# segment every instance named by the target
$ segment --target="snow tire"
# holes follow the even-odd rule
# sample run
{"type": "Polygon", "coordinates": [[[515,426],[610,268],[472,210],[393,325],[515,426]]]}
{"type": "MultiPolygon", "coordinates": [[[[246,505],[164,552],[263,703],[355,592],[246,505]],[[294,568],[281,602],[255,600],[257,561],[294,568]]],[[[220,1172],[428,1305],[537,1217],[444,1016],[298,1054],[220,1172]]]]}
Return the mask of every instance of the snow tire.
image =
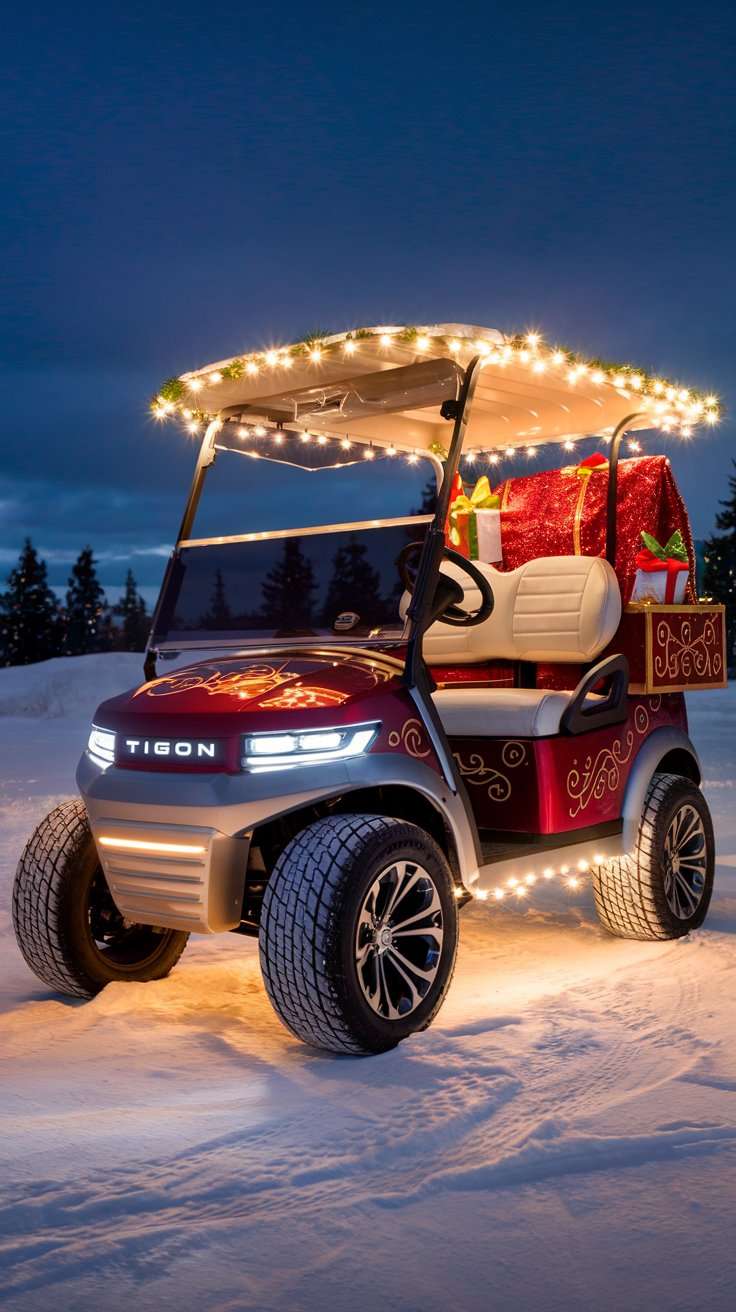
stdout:
{"type": "Polygon", "coordinates": [[[260,957],[265,986],[275,1010],[292,1033],[311,1046],[336,1053],[367,1054],[388,1050],[412,1033],[427,1028],[443,1003],[453,973],[457,947],[458,921],[453,881],[446,859],[434,840],[413,824],[377,815],[340,815],[312,823],[288,844],[276,863],[264,895],[260,929],[260,957]],[[392,1020],[375,1013],[361,990],[355,953],[356,929],[364,900],[380,872],[398,862],[416,863],[428,873],[442,909],[443,938],[432,986],[412,1013],[392,1020]]]}
{"type": "Polygon", "coordinates": [[[181,956],[189,935],[175,930],[126,925],[115,909],[102,873],[84,805],[78,798],[59,805],[41,822],[25,847],[18,866],[14,884],[12,914],[16,937],[22,954],[32,971],[53,990],[73,996],[92,997],[108,984],[118,980],[147,981],[166,977],[181,956]],[[112,939],[102,947],[92,933],[90,910],[93,891],[105,901],[105,911],[113,925],[119,921],[120,939],[116,946],[112,939]]]}
{"type": "Polygon", "coordinates": [[[596,908],[600,923],[611,933],[620,937],[644,940],[665,940],[679,938],[703,924],[712,894],[715,859],[713,827],[708,805],[699,787],[684,776],[661,772],[653,775],[645,800],[636,847],[633,854],[611,860],[593,871],[593,885],[596,908]],[[673,910],[671,899],[672,872],[668,870],[667,838],[681,813],[694,818],[702,854],[702,879],[698,878],[698,899],[690,914],[679,915],[673,910]]]}

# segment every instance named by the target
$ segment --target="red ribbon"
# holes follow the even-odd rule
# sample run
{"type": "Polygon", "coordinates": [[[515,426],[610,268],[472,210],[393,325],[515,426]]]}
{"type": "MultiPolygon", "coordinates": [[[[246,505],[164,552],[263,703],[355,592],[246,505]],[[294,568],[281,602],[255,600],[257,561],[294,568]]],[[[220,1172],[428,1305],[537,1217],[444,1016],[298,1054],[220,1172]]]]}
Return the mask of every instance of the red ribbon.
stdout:
{"type": "Polygon", "coordinates": [[[637,569],[646,572],[656,572],[665,570],[667,574],[665,589],[665,604],[673,604],[675,595],[675,588],[677,576],[680,572],[689,570],[689,563],[670,558],[663,559],[657,556],[647,548],[642,548],[637,554],[635,563],[637,569]]]}

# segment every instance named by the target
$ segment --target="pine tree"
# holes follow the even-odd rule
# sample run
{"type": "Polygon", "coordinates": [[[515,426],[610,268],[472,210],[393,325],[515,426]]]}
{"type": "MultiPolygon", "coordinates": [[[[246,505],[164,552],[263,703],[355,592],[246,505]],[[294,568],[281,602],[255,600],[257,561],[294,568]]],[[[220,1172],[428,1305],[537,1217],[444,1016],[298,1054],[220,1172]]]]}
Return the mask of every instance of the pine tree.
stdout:
{"type": "Polygon", "coordinates": [[[232,616],[225,589],[224,577],[220,568],[215,571],[213,588],[208,612],[202,616],[200,623],[205,629],[226,630],[230,627],[232,616]]]}
{"type": "Polygon", "coordinates": [[[87,546],[81,551],[70,576],[66,598],[66,631],[64,647],[66,653],[72,655],[85,654],[105,649],[107,631],[104,620],[106,601],[104,591],[97,578],[96,566],[91,547],[87,546]]]}
{"type": "Polygon", "coordinates": [[[47,569],[44,561],[40,559],[30,539],[26,539],[17,567],[9,574],[7,591],[0,595],[0,663],[6,665],[27,664],[59,655],[62,635],[58,603],[47,582],[47,569]]]}
{"type": "Polygon", "coordinates": [[[733,664],[736,645],[736,476],[729,477],[729,497],[719,503],[724,509],[716,515],[716,528],[721,531],[711,536],[704,544],[704,567],[703,583],[705,594],[726,607],[727,655],[729,667],[733,664]]]}
{"type": "Polygon", "coordinates": [[[314,621],[312,615],[316,587],[312,565],[304,555],[298,539],[294,537],[284,538],[282,557],[265,578],[262,587],[262,617],[266,626],[285,636],[312,629],[314,621]]]}
{"type": "Polygon", "coordinates": [[[382,622],[384,607],[381,595],[381,582],[380,575],[367,558],[367,547],[352,536],[347,545],[338,549],[333,560],[333,574],[327,592],[323,615],[323,623],[331,628],[337,616],[344,611],[353,611],[360,616],[361,626],[371,625],[382,622]]]}
{"type": "Polygon", "coordinates": [[[422,490],[422,498],[421,503],[418,509],[412,509],[411,514],[422,515],[431,514],[433,516],[436,510],[438,493],[436,477],[431,477],[425,484],[422,490]]]}
{"type": "Polygon", "coordinates": [[[140,594],[132,571],[128,569],[126,576],[123,595],[115,608],[115,613],[122,618],[121,646],[124,651],[141,651],[145,649],[149,630],[149,620],[144,599],[140,594]]]}

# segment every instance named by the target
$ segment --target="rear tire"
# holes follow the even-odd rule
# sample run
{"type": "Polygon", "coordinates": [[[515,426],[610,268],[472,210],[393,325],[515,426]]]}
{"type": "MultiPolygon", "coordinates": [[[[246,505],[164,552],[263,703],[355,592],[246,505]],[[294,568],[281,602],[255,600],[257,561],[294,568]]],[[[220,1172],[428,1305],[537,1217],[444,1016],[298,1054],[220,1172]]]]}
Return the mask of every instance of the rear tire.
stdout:
{"type": "Polygon", "coordinates": [[[602,925],[615,936],[644,940],[666,940],[681,937],[703,924],[712,894],[715,859],[713,828],[708,806],[700,789],[686,777],[662,772],[653,775],[646,797],[636,847],[632,854],[608,862],[593,872],[593,885],[597,914],[602,925]]]}
{"type": "Polygon", "coordinates": [[[18,865],[13,892],[13,922],[18,945],[31,970],[54,990],[73,996],[92,997],[112,981],[148,981],[165,977],[180,958],[188,939],[188,933],[127,923],[114,905],[101,868],[84,804],[77,798],[59,806],[42,821],[27,844],[18,865]]]}
{"type": "Polygon", "coordinates": [[[265,986],[274,1008],[290,1030],[305,1043],[336,1053],[368,1054],[389,1050],[410,1034],[426,1028],[438,1012],[451,981],[457,949],[457,909],[452,877],[445,857],[434,841],[417,826],[383,816],[340,815],[311,824],[291,841],[280,856],[265,890],[260,927],[260,956],[265,986]]]}

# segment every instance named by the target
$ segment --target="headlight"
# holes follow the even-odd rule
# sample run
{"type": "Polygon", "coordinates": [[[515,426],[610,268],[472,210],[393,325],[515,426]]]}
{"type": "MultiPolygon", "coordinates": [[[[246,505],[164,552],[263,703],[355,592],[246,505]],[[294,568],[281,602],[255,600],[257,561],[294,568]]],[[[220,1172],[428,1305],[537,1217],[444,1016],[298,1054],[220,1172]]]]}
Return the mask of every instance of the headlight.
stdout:
{"type": "Polygon", "coordinates": [[[114,732],[99,727],[93,724],[88,738],[87,753],[96,764],[104,770],[114,763],[115,757],[116,736],[114,732]]]}
{"type": "Polygon", "coordinates": [[[254,773],[277,769],[336,761],[359,755],[367,751],[377,735],[380,725],[375,723],[288,733],[263,733],[248,735],[244,738],[242,766],[254,773]]]}

